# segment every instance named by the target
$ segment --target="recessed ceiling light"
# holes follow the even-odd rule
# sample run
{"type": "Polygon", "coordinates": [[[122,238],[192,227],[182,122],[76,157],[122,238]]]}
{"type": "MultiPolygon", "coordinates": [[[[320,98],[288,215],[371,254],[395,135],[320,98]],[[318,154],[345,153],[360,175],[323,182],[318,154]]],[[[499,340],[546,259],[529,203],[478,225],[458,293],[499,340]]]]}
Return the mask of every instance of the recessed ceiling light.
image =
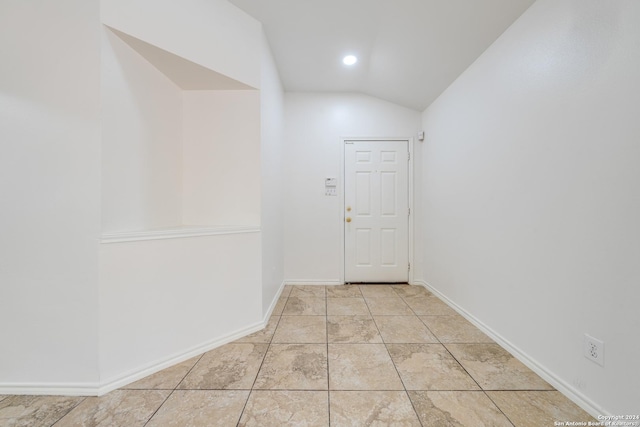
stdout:
{"type": "Polygon", "coordinates": [[[354,65],[357,61],[357,57],[356,57],[352,55],[348,55],[343,58],[343,63],[346,65],[354,65]]]}

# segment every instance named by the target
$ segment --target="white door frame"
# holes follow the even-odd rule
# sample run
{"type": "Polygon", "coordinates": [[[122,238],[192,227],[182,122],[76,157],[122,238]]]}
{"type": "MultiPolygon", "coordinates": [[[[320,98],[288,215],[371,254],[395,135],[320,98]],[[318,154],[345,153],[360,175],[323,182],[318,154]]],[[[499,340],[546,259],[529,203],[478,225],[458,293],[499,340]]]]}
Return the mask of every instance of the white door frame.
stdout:
{"type": "Polygon", "coordinates": [[[341,137],[341,146],[340,155],[341,159],[340,170],[341,193],[339,203],[339,216],[341,241],[339,245],[341,262],[340,269],[340,280],[343,285],[345,281],[345,229],[344,225],[345,221],[345,141],[392,141],[407,142],[409,151],[408,174],[408,202],[410,211],[408,227],[408,256],[410,267],[408,274],[408,283],[412,284],[414,279],[414,181],[414,170],[413,166],[414,158],[414,141],[412,137],[390,137],[386,138],[376,137],[341,137]]]}

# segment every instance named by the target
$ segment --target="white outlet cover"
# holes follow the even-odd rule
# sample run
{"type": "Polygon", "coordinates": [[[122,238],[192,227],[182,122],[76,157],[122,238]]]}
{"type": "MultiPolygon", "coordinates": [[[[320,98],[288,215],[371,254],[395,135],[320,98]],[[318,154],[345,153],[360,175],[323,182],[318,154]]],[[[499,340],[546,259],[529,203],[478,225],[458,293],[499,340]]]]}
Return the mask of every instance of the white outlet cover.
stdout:
{"type": "Polygon", "coordinates": [[[593,337],[587,334],[584,334],[584,346],[583,353],[586,358],[604,367],[604,342],[593,337]]]}

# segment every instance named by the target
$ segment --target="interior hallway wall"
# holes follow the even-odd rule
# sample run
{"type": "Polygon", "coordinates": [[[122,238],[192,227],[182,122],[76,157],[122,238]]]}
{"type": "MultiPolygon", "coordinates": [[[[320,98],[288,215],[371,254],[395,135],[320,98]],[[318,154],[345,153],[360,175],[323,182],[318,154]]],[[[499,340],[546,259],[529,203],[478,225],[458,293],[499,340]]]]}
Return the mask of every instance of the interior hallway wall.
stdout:
{"type": "MultiPolygon", "coordinates": [[[[0,69],[0,188],[0,343],[0,393],[94,394],[129,382],[160,368],[259,328],[262,324],[262,237],[260,229],[260,126],[258,90],[262,82],[268,85],[262,105],[275,108],[263,118],[269,177],[262,181],[272,194],[282,194],[277,163],[282,97],[275,67],[267,62],[261,24],[225,0],[141,1],[62,0],[53,6],[46,2],[6,0],[0,4],[0,47],[5,61],[0,69]],[[106,25],[252,87],[250,123],[235,122],[251,135],[241,134],[244,156],[236,162],[236,172],[249,167],[251,184],[236,219],[252,225],[240,233],[139,241],[101,242],[101,233],[180,224],[181,149],[183,118],[183,92],[112,34],[106,25]],[[102,184],[107,188],[106,201],[101,200],[102,184]],[[123,160],[128,170],[119,169],[123,160]]],[[[264,229],[270,243],[265,248],[281,247],[268,255],[271,278],[282,283],[282,237],[277,204],[264,229]]],[[[266,288],[273,299],[277,290],[271,282],[266,288]]],[[[218,179],[213,185],[237,184],[218,179]]]]}
{"type": "Polygon", "coordinates": [[[425,280],[438,291],[509,342],[559,381],[559,386],[595,411],[622,414],[639,413],[640,343],[636,336],[640,326],[640,221],[640,167],[640,122],[638,118],[640,91],[640,3],[632,0],[538,0],[422,115],[427,137],[423,154],[423,233],[425,280]],[[605,341],[604,368],[586,359],[583,355],[584,332],[605,341]]]}
{"type": "Polygon", "coordinates": [[[261,128],[261,147],[260,151],[261,165],[261,219],[262,241],[262,298],[263,316],[267,315],[271,306],[275,304],[277,294],[284,280],[284,187],[283,157],[284,153],[284,94],[277,69],[269,45],[263,33],[261,43],[261,73],[260,96],[261,128]]]}
{"type": "MultiPolygon", "coordinates": [[[[99,344],[100,380],[103,391],[113,389],[254,331],[262,326],[262,314],[260,204],[260,104],[259,93],[261,24],[225,1],[189,0],[183,2],[147,0],[133,1],[105,0],[101,9],[103,22],[112,28],[193,63],[206,66],[228,78],[252,86],[242,90],[230,90],[224,78],[222,88],[196,85],[180,91],[177,101],[160,104],[158,108],[177,105],[166,120],[157,114],[149,122],[153,131],[166,135],[165,129],[178,121],[177,153],[154,134],[152,150],[130,152],[137,162],[148,162],[152,158],[168,155],[178,163],[182,216],[175,226],[192,225],[210,228],[241,224],[247,230],[239,232],[119,242],[103,242],[100,248],[99,311],[100,315],[99,344]]],[[[164,63],[162,57],[155,57],[159,69],[170,70],[174,60],[164,63]]],[[[143,80],[132,83],[137,91],[150,83],[143,80]]],[[[116,65],[105,61],[103,67],[108,68],[116,65]]]]}
{"type": "MultiPolygon", "coordinates": [[[[338,181],[338,196],[324,196],[324,177],[341,177],[342,137],[415,137],[420,126],[420,113],[370,96],[354,94],[285,93],[285,164],[286,176],[284,204],[285,232],[285,280],[293,282],[317,282],[338,283],[340,279],[341,256],[343,217],[340,207],[343,183],[338,181]]],[[[419,143],[415,142],[416,151],[420,150],[419,143]]]]}
{"type": "Polygon", "coordinates": [[[259,94],[258,90],[191,90],[183,92],[184,109],[183,116],[183,152],[182,181],[183,223],[187,225],[243,225],[258,226],[260,222],[260,115],[259,94]]]}
{"type": "Polygon", "coordinates": [[[35,387],[56,385],[60,393],[71,387],[93,385],[98,381],[98,312],[98,270],[97,237],[100,232],[100,39],[99,4],[97,0],[65,0],[61,2],[5,0],[0,3],[0,51],[3,55],[0,76],[0,386],[29,391],[35,387]]]}
{"type": "Polygon", "coordinates": [[[101,117],[102,139],[101,159],[102,165],[102,232],[112,232],[150,229],[180,225],[182,217],[182,108],[182,92],[173,82],[107,27],[102,27],[101,64],[101,117]]]}

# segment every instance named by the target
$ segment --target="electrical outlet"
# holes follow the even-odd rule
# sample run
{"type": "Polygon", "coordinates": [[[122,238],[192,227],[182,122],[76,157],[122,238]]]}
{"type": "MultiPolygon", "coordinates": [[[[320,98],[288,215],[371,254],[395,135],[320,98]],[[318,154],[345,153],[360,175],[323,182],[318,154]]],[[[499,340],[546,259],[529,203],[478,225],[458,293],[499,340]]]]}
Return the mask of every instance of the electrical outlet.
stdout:
{"type": "Polygon", "coordinates": [[[604,365],[604,342],[593,337],[585,333],[584,338],[584,356],[589,359],[603,367],[604,365]]]}

